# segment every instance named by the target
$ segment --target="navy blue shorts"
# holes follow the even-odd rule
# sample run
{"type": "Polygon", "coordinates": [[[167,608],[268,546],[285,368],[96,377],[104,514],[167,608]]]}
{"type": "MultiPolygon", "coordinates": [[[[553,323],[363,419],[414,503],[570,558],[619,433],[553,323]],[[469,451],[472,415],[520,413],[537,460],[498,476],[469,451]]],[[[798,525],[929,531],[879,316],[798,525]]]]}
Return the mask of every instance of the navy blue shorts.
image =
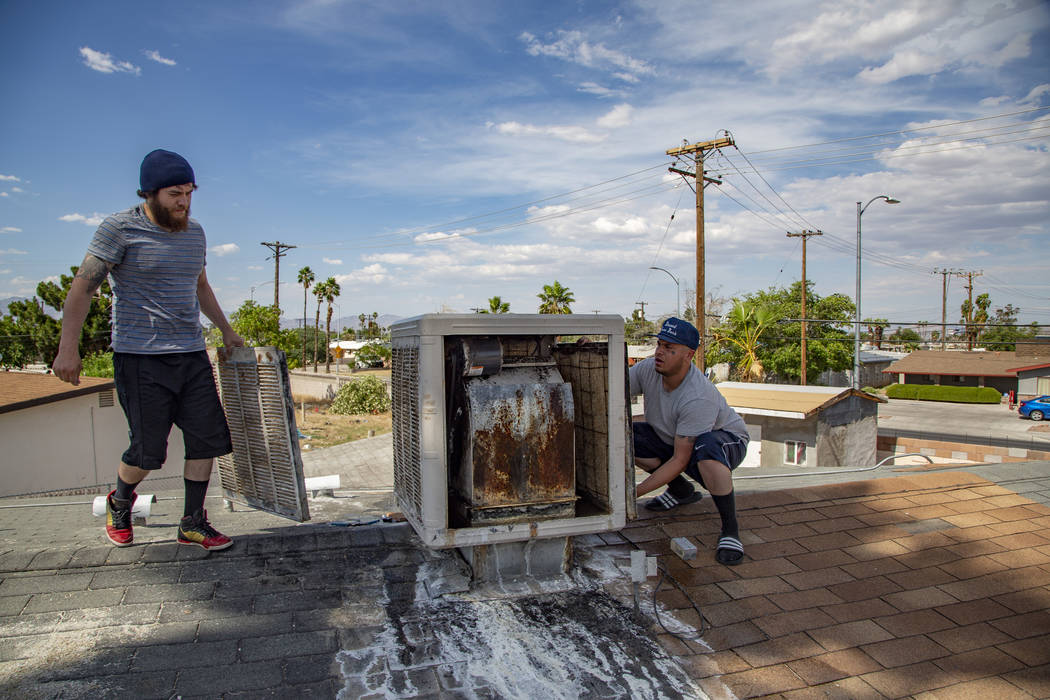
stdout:
{"type": "Polygon", "coordinates": [[[205,351],[153,355],[114,353],[114,377],[119,401],[128,419],[130,446],[122,456],[124,464],[150,470],[160,469],[166,457],[168,437],[173,424],[183,431],[186,459],[202,459],[218,457],[232,452],[232,445],[226,418],[217,393],[210,361],[205,351]]]}
{"type": "MultiPolygon", "coordinates": [[[[730,432],[722,430],[715,430],[696,437],[692,454],[684,472],[698,482],[702,483],[696,462],[703,460],[716,460],[733,471],[743,460],[746,454],[748,440],[730,432]]],[[[662,441],[650,424],[644,422],[633,422],[633,429],[635,458],[657,458],[662,463],[670,459],[674,452],[674,447],[662,441]]]]}

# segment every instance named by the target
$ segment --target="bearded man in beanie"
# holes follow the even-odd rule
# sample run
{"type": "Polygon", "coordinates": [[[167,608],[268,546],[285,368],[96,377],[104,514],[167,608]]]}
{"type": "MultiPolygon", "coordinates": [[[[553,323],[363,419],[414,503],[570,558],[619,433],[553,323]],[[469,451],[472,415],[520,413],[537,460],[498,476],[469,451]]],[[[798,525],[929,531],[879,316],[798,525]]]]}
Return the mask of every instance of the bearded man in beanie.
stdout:
{"type": "Polygon", "coordinates": [[[146,155],[140,167],[140,205],[107,217],[95,233],[65,301],[59,350],[52,369],[57,377],[76,386],[82,367],[78,345],[92,296],[109,274],[114,294],[112,342],[115,381],[118,397],[128,421],[130,444],[118,467],[116,488],[107,495],[106,536],[119,548],[133,544],[132,513],[137,486],[150,472],[161,468],[166,457],[168,436],[174,423],[183,431],[185,447],[185,506],[176,541],[210,550],[227,549],[233,542],[210,525],[203,507],[214,458],[232,452],[229,429],[216,390],[200,322],[201,312],[220,330],[225,347],[244,346],[244,341],[231,327],[219,305],[205,273],[206,238],[200,223],[189,218],[192,195],[197,188],[193,169],[180,154],[157,149],[146,155]]]}
{"type": "Polygon", "coordinates": [[[664,493],[646,503],[647,510],[668,511],[682,505],[699,501],[702,495],[681,475],[686,474],[710,492],[721,519],[721,532],[715,560],[728,565],[740,564],[744,551],[739,536],[731,471],[743,461],[749,437],[745,423],[713,385],[691,362],[700,342],[696,327],[681,319],[669,318],[662,326],[654,356],[635,364],[629,371],[631,396],[644,394],[645,421],[633,422],[633,436],[636,464],[650,475],[635,488],[639,497],[667,484],[664,493]]]}

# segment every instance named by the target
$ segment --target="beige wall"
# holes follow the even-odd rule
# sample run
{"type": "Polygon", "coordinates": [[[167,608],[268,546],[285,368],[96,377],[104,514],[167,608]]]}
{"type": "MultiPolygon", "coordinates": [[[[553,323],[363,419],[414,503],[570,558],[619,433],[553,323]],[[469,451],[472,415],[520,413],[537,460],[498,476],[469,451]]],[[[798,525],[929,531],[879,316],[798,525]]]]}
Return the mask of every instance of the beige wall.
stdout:
{"type": "MultiPolygon", "coordinates": [[[[0,414],[0,496],[84,488],[114,482],[120,457],[128,445],[128,431],[125,417],[119,405],[100,406],[100,395],[113,394],[109,391],[71,398],[25,409],[0,414]]],[[[174,428],[170,437],[165,476],[181,476],[183,455],[182,435],[178,428],[174,428]]]]}

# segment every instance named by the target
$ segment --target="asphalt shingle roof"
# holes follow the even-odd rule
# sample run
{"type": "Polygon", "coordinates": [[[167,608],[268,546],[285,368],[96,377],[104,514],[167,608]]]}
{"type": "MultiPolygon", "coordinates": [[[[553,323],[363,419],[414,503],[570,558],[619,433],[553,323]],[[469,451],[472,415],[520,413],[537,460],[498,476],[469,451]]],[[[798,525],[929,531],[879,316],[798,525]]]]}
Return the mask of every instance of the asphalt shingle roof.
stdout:
{"type": "Polygon", "coordinates": [[[114,388],[114,381],[110,378],[81,377],[79,386],[74,386],[63,381],[53,375],[17,372],[0,372],[0,413],[10,412],[82,395],[114,388]]]}

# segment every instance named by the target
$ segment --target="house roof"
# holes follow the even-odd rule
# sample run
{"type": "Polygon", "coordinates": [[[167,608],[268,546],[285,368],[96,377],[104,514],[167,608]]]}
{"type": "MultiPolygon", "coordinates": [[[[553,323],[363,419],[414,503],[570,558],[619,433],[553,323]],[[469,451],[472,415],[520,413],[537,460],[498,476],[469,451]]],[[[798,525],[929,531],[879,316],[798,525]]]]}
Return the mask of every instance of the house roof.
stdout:
{"type": "Polygon", "coordinates": [[[815,414],[851,396],[857,396],[880,403],[885,401],[878,397],[852,388],[745,383],[741,382],[722,382],[715,385],[726,399],[728,404],[741,414],[765,415],[788,418],[803,419],[815,414]]]}
{"type": "Polygon", "coordinates": [[[114,387],[114,380],[110,378],[81,377],[79,386],[74,386],[63,381],[53,375],[7,371],[0,373],[0,413],[10,412],[79,396],[103,391],[114,387]]]}
{"type": "MultiPolygon", "coordinates": [[[[952,351],[918,350],[892,364],[882,372],[887,373],[924,374],[939,375],[1016,377],[1015,369],[1019,363],[1014,351],[952,351]]],[[[1037,361],[1042,358],[1031,358],[1037,361]]]]}
{"type": "Polygon", "coordinates": [[[1028,371],[1033,370],[1039,369],[1050,368],[1050,362],[1044,362],[1042,363],[1028,366],[1011,368],[1011,371],[1016,372],[1028,371]]]}

